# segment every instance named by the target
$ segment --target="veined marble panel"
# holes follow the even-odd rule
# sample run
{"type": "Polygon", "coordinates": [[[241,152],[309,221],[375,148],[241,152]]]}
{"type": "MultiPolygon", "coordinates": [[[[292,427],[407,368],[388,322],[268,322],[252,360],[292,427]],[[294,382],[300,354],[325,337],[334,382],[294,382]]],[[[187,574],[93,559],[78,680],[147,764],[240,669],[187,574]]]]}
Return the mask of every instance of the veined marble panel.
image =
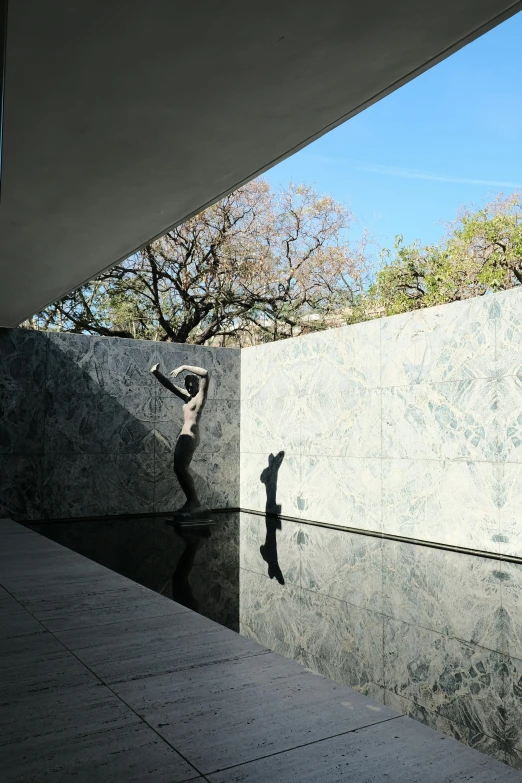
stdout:
{"type": "Polygon", "coordinates": [[[241,401],[270,398],[279,399],[298,396],[301,392],[301,350],[302,338],[291,338],[283,340],[264,344],[241,350],[241,401]]]}
{"type": "Polygon", "coordinates": [[[498,315],[498,308],[494,297],[480,297],[460,302],[446,304],[382,319],[382,357],[381,380],[382,386],[396,386],[427,381],[431,382],[491,377],[495,375],[495,325],[498,315]]]}
{"type": "Polygon", "coordinates": [[[497,371],[500,376],[508,375],[522,377],[522,286],[495,294],[494,299],[499,312],[496,325],[496,363],[497,371]]]}
{"type": "Polygon", "coordinates": [[[511,656],[505,659],[504,685],[505,691],[504,707],[505,717],[505,742],[507,757],[507,762],[518,768],[522,769],[522,660],[511,656]]]}
{"type": "MultiPolygon", "coordinates": [[[[209,399],[206,403],[200,422],[200,432],[201,440],[199,448],[207,451],[238,452],[240,445],[240,404],[238,400],[223,400],[209,399]]],[[[183,423],[182,401],[172,396],[168,397],[158,397],[156,401],[155,447],[157,451],[173,451],[183,423]]]]}
{"type": "Polygon", "coordinates": [[[240,568],[240,633],[287,657],[298,659],[300,645],[300,637],[301,591],[299,587],[291,584],[280,585],[277,581],[240,568]]]}
{"type": "Polygon", "coordinates": [[[386,617],[384,630],[385,688],[455,723],[472,729],[476,733],[503,740],[504,658],[502,654],[421,628],[397,621],[386,617]]]}
{"type": "Polygon", "coordinates": [[[505,651],[505,623],[501,605],[501,593],[503,582],[499,561],[388,540],[383,540],[383,612],[398,620],[470,642],[501,652],[505,651]]]}
{"type": "MultiPolygon", "coordinates": [[[[177,479],[174,472],[174,461],[173,454],[168,452],[163,453],[159,452],[155,454],[154,463],[154,513],[171,513],[182,506],[186,499],[177,479]]],[[[194,458],[191,464],[191,471],[194,476],[196,490],[200,499],[204,492],[206,496],[206,488],[202,484],[199,476],[196,477],[194,466],[194,458]]]]}
{"type": "MultiPolygon", "coordinates": [[[[191,463],[190,469],[193,475],[197,493],[202,505],[211,508],[239,507],[239,452],[209,452],[199,449],[191,463]]],[[[186,501],[174,472],[174,462],[173,453],[159,453],[155,456],[154,512],[171,512],[177,509],[186,501]]]]}
{"type": "Polygon", "coordinates": [[[45,378],[47,343],[47,333],[23,329],[12,329],[0,328],[0,393],[40,392],[45,378]]]}
{"type": "Polygon", "coordinates": [[[106,393],[116,396],[135,393],[137,389],[152,392],[154,380],[149,371],[155,356],[155,343],[151,341],[81,335],[66,333],[50,333],[49,338],[49,354],[47,372],[47,388],[53,391],[64,391],[72,387],[78,392],[98,391],[101,386],[106,393]]]}
{"type": "Polygon", "coordinates": [[[50,518],[120,514],[148,513],[153,511],[154,487],[154,455],[145,453],[136,455],[46,454],[44,460],[43,491],[43,517],[50,518]]]}
{"type": "Polygon", "coordinates": [[[108,395],[101,387],[97,393],[77,393],[74,388],[67,387],[61,392],[46,391],[45,446],[47,452],[60,454],[76,452],[90,454],[104,454],[152,452],[154,448],[154,433],[155,399],[151,391],[138,388],[134,393],[116,397],[108,395]]]}
{"type": "MultiPolygon", "coordinates": [[[[155,350],[150,363],[160,363],[160,370],[167,376],[179,366],[186,365],[199,366],[209,370],[210,380],[208,390],[208,399],[235,400],[240,400],[241,354],[240,349],[230,348],[211,348],[189,344],[173,343],[158,343],[153,343],[155,350]]],[[[153,378],[157,391],[158,396],[168,396],[172,393],[164,388],[153,378]]],[[[183,373],[176,381],[179,385],[183,385],[183,373]]]]}
{"type": "MultiPolygon", "coordinates": [[[[262,473],[268,465],[269,453],[260,454],[242,453],[240,457],[240,480],[241,484],[240,497],[240,504],[242,508],[265,512],[267,498],[265,486],[260,479],[262,473]]],[[[301,480],[301,458],[293,455],[285,456],[278,473],[277,494],[277,504],[281,507],[279,513],[289,516],[301,516],[304,505],[300,494],[301,480]]]]}
{"type": "Polygon", "coordinates": [[[435,383],[426,383],[384,388],[382,392],[382,420],[383,456],[389,458],[405,457],[412,459],[464,459],[486,461],[499,460],[498,436],[499,432],[498,397],[498,380],[493,378],[435,383]]]}
{"type": "MultiPolygon", "coordinates": [[[[349,686],[363,695],[375,700],[383,705],[385,701],[385,691],[384,687],[375,683],[368,681],[361,685],[353,685],[353,672],[350,667],[341,667],[340,669],[336,660],[330,658],[326,659],[320,657],[316,657],[302,649],[299,656],[298,662],[300,663],[315,674],[327,677],[335,682],[349,686]]],[[[377,713],[380,711],[375,704],[371,708],[372,712],[377,713]]]]}
{"type": "Polygon", "coordinates": [[[7,454],[34,454],[43,453],[44,445],[43,439],[44,431],[44,396],[41,390],[19,391],[1,389],[0,394],[0,453],[7,454]]]}
{"type": "Polygon", "coordinates": [[[381,461],[377,459],[329,457],[303,457],[301,459],[301,506],[300,516],[317,521],[376,531],[381,531],[381,461]]]}
{"type": "Polygon", "coordinates": [[[192,464],[195,479],[202,488],[200,499],[203,504],[216,508],[239,507],[239,453],[206,452],[202,450],[200,454],[196,456],[192,464]]]}
{"type": "Polygon", "coordinates": [[[301,454],[313,456],[331,456],[376,458],[381,456],[381,390],[353,384],[350,388],[341,392],[306,396],[301,399],[301,454]]]}
{"type": "Polygon", "coordinates": [[[302,366],[301,383],[302,395],[321,395],[326,401],[332,393],[351,390],[354,386],[370,389],[379,387],[380,348],[380,320],[376,320],[323,331],[302,337],[302,366]]]}
{"type": "Polygon", "coordinates": [[[160,363],[160,368],[166,374],[170,373],[175,367],[184,364],[203,366],[210,371],[209,398],[239,399],[240,377],[240,355],[237,349],[206,348],[200,346],[127,339],[65,334],[50,334],[50,339],[47,381],[49,389],[61,389],[67,384],[76,384],[77,390],[90,391],[101,385],[108,393],[116,395],[131,393],[136,389],[155,389],[159,395],[169,395],[168,391],[159,385],[149,372],[153,364],[160,363]]]}
{"type": "MultiPolygon", "coordinates": [[[[286,520],[279,520],[279,526],[274,518],[255,515],[242,512],[240,522],[240,544],[239,555],[241,568],[268,577],[268,562],[263,558],[260,548],[265,546],[267,539],[269,548],[271,537],[275,537],[278,562],[285,584],[289,583],[300,586],[300,561],[304,538],[303,526],[299,523],[286,520]]],[[[277,576],[272,577],[277,581],[277,576]]]]}
{"type": "Polygon", "coordinates": [[[391,534],[494,552],[499,551],[498,490],[498,466],[492,463],[485,462],[391,459],[382,461],[383,515],[383,532],[391,534]]]}
{"type": "Polygon", "coordinates": [[[243,401],[241,405],[241,448],[242,452],[275,454],[282,450],[288,455],[300,455],[301,424],[304,417],[302,413],[302,399],[298,397],[287,397],[283,398],[256,398],[243,401]]]}
{"type": "Polygon", "coordinates": [[[522,495],[521,466],[517,463],[503,463],[496,468],[498,473],[496,499],[499,511],[499,548],[501,553],[521,557],[522,553],[522,495]]]}
{"type": "MultiPolygon", "coordinates": [[[[505,763],[514,768],[522,771],[522,750],[519,749],[507,742],[505,744],[505,763]]],[[[499,760],[503,760],[499,755],[499,760]]]]}
{"type": "Polygon", "coordinates": [[[357,689],[363,689],[369,682],[384,686],[383,649],[383,616],[376,612],[370,611],[334,598],[303,589],[301,597],[301,647],[316,659],[327,661],[334,671],[340,672],[337,678],[357,689]]]}
{"type": "Polygon", "coordinates": [[[150,368],[154,363],[157,345],[154,341],[127,339],[115,339],[105,338],[107,342],[107,363],[103,376],[103,385],[106,391],[114,395],[133,394],[139,389],[151,394],[157,382],[150,373],[150,368]]]}
{"type": "Polygon", "coordinates": [[[308,590],[333,597],[375,612],[382,612],[382,539],[311,525],[303,525],[299,535],[301,555],[301,585],[308,590]]]}
{"type": "Polygon", "coordinates": [[[6,454],[0,454],[0,516],[15,520],[38,519],[41,515],[42,491],[42,457],[34,455],[6,454]]]}
{"type": "Polygon", "coordinates": [[[263,454],[257,454],[257,455],[241,452],[240,457],[240,507],[263,512],[266,506],[266,496],[265,487],[260,480],[260,476],[267,464],[268,457],[263,454]]]}
{"type": "Polygon", "coordinates": [[[497,418],[499,459],[509,462],[522,463],[522,369],[518,376],[510,377],[501,377],[498,381],[498,407],[497,418]]]}
{"type": "Polygon", "coordinates": [[[522,660],[522,565],[509,562],[504,562],[496,564],[496,573],[501,585],[501,596],[505,642],[504,651],[515,658],[522,660]]]}
{"type": "MultiPolygon", "coordinates": [[[[153,512],[154,486],[154,462],[152,454],[142,453],[144,454],[121,454],[115,455],[108,461],[108,473],[104,472],[101,481],[101,486],[97,491],[100,495],[107,494],[107,515],[119,514],[148,513],[153,512]]],[[[83,515],[88,515],[85,511],[83,515]]]]}
{"type": "Polygon", "coordinates": [[[67,333],[48,333],[49,342],[46,377],[46,383],[47,389],[53,392],[60,392],[66,389],[75,389],[76,393],[97,392],[104,386],[104,381],[107,376],[109,339],[94,336],[82,335],[74,335],[67,333]]]}

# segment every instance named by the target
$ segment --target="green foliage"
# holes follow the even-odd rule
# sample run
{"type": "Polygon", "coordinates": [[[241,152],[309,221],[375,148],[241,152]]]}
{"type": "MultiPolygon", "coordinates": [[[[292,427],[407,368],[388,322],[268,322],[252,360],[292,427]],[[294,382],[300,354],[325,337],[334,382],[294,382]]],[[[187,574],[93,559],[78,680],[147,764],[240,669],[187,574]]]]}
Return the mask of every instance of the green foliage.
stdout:
{"type": "Polygon", "coordinates": [[[482,209],[474,211],[467,209],[461,211],[454,223],[449,225],[446,237],[439,246],[432,245],[423,247],[416,243],[404,245],[402,236],[397,236],[393,252],[383,251],[382,265],[352,316],[352,320],[361,320],[378,315],[390,315],[478,296],[522,285],[522,203],[519,193],[508,197],[501,196],[482,209]]]}

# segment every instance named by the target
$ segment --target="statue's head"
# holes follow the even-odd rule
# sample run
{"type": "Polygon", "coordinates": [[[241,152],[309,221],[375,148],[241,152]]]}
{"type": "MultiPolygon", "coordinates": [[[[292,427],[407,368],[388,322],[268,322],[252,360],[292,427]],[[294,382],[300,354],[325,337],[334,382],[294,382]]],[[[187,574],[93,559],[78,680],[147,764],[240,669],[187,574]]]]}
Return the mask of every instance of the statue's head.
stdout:
{"type": "Polygon", "coordinates": [[[185,375],[185,386],[188,392],[192,397],[196,396],[199,390],[199,382],[198,377],[192,374],[185,375]]]}

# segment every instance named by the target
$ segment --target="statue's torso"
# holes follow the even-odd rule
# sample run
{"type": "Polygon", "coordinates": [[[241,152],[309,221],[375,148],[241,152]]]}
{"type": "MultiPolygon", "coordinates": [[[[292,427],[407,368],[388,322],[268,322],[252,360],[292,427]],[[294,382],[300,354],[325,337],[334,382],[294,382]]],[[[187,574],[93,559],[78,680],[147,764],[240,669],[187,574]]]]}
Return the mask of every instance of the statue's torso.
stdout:
{"type": "Polygon", "coordinates": [[[183,411],[184,421],[181,434],[186,434],[199,439],[199,420],[203,406],[202,404],[191,399],[191,400],[183,405],[183,411]]]}

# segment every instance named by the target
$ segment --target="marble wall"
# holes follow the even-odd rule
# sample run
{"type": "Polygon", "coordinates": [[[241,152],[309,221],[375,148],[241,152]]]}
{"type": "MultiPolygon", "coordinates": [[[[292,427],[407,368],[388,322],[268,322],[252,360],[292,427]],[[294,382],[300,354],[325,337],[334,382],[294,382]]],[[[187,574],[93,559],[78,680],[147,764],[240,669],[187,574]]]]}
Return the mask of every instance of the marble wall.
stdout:
{"type": "Polygon", "coordinates": [[[173,446],[182,422],[181,404],[148,373],[155,362],[166,372],[181,364],[197,364],[210,370],[209,394],[201,425],[201,443],[192,462],[200,499],[213,508],[239,505],[240,352],[236,350],[68,334],[48,333],[18,329],[0,329],[0,514],[17,520],[144,513],[170,511],[182,504],[183,496],[173,473],[173,446]]]}
{"type": "Polygon", "coordinates": [[[481,557],[281,519],[281,529],[276,532],[278,561],[284,583],[268,576],[268,567],[260,552],[266,537],[265,517],[242,513],[240,531],[240,632],[317,672],[354,688],[515,767],[522,769],[522,565],[481,557]]]}
{"type": "Polygon", "coordinates": [[[514,290],[242,350],[241,363],[241,508],[264,510],[265,496],[259,478],[270,452],[286,451],[280,471],[278,494],[283,514],[334,524],[522,557],[522,483],[519,479],[522,462],[522,290],[514,290]]]}
{"type": "Polygon", "coordinates": [[[282,513],[304,522],[282,521],[276,536],[284,584],[271,577],[260,552],[266,533],[263,517],[246,517],[241,526],[240,618],[242,632],[322,673],[366,692],[396,708],[522,769],[522,562],[522,439],[522,290],[515,290],[243,350],[241,386],[241,508],[265,511],[266,491],[260,479],[270,453],[286,452],[278,474],[277,500],[282,513]],[[416,545],[416,539],[470,550],[462,553],[416,545]],[[371,532],[372,536],[306,524],[305,520],[371,532]]]}

